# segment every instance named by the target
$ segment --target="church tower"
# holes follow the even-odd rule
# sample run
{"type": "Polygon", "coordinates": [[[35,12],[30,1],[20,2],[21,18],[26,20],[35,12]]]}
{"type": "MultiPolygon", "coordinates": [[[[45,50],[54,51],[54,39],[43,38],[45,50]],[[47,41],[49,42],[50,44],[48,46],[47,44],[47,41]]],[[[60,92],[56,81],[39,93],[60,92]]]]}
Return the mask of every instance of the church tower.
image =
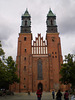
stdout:
{"type": "Polygon", "coordinates": [[[53,11],[52,13],[51,8],[47,15],[47,22],[46,20],[47,28],[47,33],[57,33],[57,28],[56,21],[56,17],[54,13],[53,15],[53,11]]]}
{"type": "Polygon", "coordinates": [[[26,92],[28,88],[28,72],[29,68],[28,70],[29,62],[29,56],[31,55],[32,51],[31,47],[32,41],[31,25],[31,17],[27,9],[26,10],[24,14],[23,14],[21,18],[22,18],[21,28],[20,26],[21,29],[20,30],[18,41],[18,45],[17,58],[16,62],[18,66],[17,65],[18,69],[18,75],[20,78],[20,82],[18,86],[15,87],[17,88],[16,91],[22,92],[26,92]]]}
{"type": "Polygon", "coordinates": [[[24,14],[23,14],[21,18],[22,18],[21,31],[21,33],[31,33],[31,17],[28,11],[27,12],[27,8],[24,14]]]}
{"type": "Polygon", "coordinates": [[[50,89],[54,89],[52,88],[57,89],[60,87],[59,79],[60,77],[59,72],[61,67],[62,61],[62,59],[61,46],[59,34],[57,29],[56,20],[56,15],[50,10],[52,9],[50,9],[47,15],[47,21],[46,22],[47,26],[47,30],[46,37],[48,46],[47,44],[49,59],[50,73],[49,71],[50,75],[50,89]]]}

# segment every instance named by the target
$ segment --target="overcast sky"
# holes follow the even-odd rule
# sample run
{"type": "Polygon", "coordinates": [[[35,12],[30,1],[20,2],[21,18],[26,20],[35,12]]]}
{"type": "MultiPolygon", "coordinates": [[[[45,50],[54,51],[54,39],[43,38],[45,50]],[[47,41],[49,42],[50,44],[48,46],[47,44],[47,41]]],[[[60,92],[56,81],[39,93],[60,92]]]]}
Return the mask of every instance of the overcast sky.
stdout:
{"type": "Polygon", "coordinates": [[[56,14],[56,19],[58,27],[58,31],[60,34],[61,43],[62,53],[63,56],[68,54],[69,53],[75,54],[75,0],[0,0],[0,39],[2,43],[2,45],[6,55],[6,57],[11,56],[9,55],[13,56],[14,60],[16,59],[17,51],[17,45],[19,33],[20,33],[21,19],[22,14],[25,12],[26,8],[27,8],[31,16],[31,28],[33,36],[34,39],[36,37],[38,33],[42,33],[41,34],[44,38],[45,40],[46,32],[46,17],[50,8],[54,12],[52,13],[56,14]]]}

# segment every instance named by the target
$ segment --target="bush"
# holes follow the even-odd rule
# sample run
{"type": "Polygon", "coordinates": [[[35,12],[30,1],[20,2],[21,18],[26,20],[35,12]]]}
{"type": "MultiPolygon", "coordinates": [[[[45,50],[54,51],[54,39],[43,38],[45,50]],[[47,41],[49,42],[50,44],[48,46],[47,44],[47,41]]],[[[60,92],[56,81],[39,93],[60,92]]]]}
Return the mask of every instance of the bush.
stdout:
{"type": "Polygon", "coordinates": [[[6,95],[14,95],[14,92],[7,90],[6,93],[6,95]]]}
{"type": "Polygon", "coordinates": [[[0,90],[0,96],[4,95],[3,94],[2,90],[1,92],[0,90]]]}

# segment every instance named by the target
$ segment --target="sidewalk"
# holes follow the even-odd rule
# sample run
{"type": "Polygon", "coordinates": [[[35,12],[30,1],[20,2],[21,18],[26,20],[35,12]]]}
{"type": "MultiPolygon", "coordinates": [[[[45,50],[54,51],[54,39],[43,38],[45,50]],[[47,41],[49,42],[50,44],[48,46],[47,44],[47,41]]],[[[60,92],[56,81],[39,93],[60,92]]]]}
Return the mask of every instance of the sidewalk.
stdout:
{"type": "MultiPolygon", "coordinates": [[[[30,95],[27,94],[29,93],[15,93],[14,95],[10,95],[2,97],[0,95],[0,100],[37,100],[37,98],[36,93],[30,93],[30,95]]],[[[55,100],[57,99],[52,99],[52,97],[51,93],[47,92],[43,92],[42,99],[43,100],[55,100]]],[[[63,96],[62,95],[62,100],[64,100],[63,96]]],[[[70,99],[69,98],[69,100],[70,100],[70,99]]]]}

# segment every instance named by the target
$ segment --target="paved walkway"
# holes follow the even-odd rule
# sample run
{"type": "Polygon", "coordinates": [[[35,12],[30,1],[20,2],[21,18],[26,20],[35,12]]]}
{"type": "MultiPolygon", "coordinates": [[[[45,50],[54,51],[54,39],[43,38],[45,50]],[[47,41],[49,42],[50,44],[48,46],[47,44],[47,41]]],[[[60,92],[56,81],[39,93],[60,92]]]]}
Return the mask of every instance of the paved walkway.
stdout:
{"type": "MultiPolygon", "coordinates": [[[[29,95],[26,93],[16,93],[13,95],[3,96],[2,98],[0,95],[0,100],[37,100],[37,98],[36,93],[32,93],[29,95]]],[[[55,100],[57,99],[52,99],[52,97],[51,93],[47,92],[49,93],[46,92],[43,92],[42,99],[43,100],[55,100]]],[[[63,96],[62,95],[62,100],[64,100],[63,96]]]]}

